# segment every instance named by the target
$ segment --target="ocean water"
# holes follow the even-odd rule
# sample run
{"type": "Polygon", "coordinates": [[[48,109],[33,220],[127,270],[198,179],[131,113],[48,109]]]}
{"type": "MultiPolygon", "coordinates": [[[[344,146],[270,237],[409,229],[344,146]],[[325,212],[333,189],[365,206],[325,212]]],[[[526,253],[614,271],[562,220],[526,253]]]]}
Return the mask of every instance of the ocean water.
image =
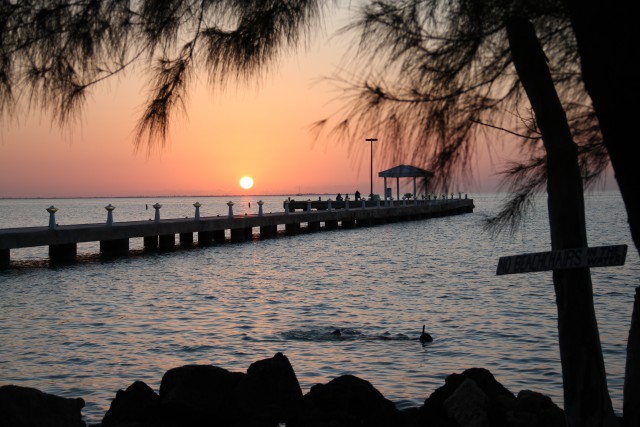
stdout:
{"type": "MultiPolygon", "coordinates": [[[[562,383],[558,349],[555,299],[550,272],[495,276],[499,256],[550,250],[545,198],[540,198],[535,211],[518,234],[493,238],[483,231],[483,218],[497,210],[501,195],[474,195],[475,213],[366,228],[322,232],[152,254],[141,253],[142,239],[131,239],[132,256],[101,261],[97,244],[79,244],[80,262],[69,266],[48,266],[46,248],[11,250],[13,268],[0,272],[0,385],[17,384],[68,397],[82,397],[87,401],[83,412],[88,422],[99,422],[117,391],[140,379],[157,391],[164,371],[187,364],[212,364],[234,371],[245,371],[252,362],[283,352],[290,360],[305,393],[316,383],[325,383],[342,374],[353,374],[369,381],[400,408],[420,405],[450,374],[472,367],[486,367],[512,392],[529,389],[545,393],[562,407],[562,383]],[[424,323],[435,340],[424,347],[417,340],[424,323]],[[338,327],[343,333],[339,338],[329,333],[338,327]]],[[[621,412],[627,335],[640,264],[628,230],[623,203],[616,192],[599,192],[586,195],[589,246],[629,244],[625,266],[592,269],[595,302],[611,395],[616,411],[621,412]]],[[[0,200],[0,228],[47,225],[48,215],[44,209],[52,204],[59,208],[56,218],[59,224],[92,223],[106,221],[105,204],[114,204],[114,221],[150,219],[153,215],[152,203],[160,202],[162,218],[193,216],[193,202],[202,202],[201,216],[227,215],[227,197],[194,198],[64,199],[0,200]]],[[[257,211],[257,197],[235,197],[235,214],[257,211]]],[[[283,197],[263,197],[265,211],[282,211],[283,197]]]]}

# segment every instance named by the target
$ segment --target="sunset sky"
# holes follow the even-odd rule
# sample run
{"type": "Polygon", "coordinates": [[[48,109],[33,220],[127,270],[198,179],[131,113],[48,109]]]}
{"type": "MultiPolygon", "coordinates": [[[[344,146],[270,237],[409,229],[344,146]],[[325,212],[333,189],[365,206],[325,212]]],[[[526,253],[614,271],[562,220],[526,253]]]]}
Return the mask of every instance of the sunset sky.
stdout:
{"type": "MultiPolygon", "coordinates": [[[[340,144],[326,136],[316,142],[310,128],[313,122],[328,116],[340,106],[334,101],[339,94],[331,83],[321,80],[335,72],[344,54],[348,39],[330,36],[349,17],[335,14],[329,15],[324,35],[318,35],[310,46],[286,57],[254,85],[229,88],[223,92],[210,90],[204,73],[199,75],[200,81],[191,87],[187,116],[173,121],[167,146],[149,153],[144,149],[134,152],[133,131],[146,97],[145,74],[139,69],[95,88],[82,115],[71,129],[62,130],[51,123],[50,117],[30,113],[18,116],[19,123],[3,121],[0,133],[0,197],[71,197],[100,196],[274,194],[369,192],[369,144],[364,140],[377,135],[362,135],[352,144],[340,144]],[[238,181],[247,174],[256,181],[252,189],[243,190],[238,181]]],[[[476,181],[451,190],[473,193],[494,191],[498,180],[494,173],[502,159],[488,156],[483,149],[477,161],[476,181]]],[[[378,171],[394,166],[376,153],[374,146],[374,192],[382,194],[382,179],[377,178],[378,171]]]]}

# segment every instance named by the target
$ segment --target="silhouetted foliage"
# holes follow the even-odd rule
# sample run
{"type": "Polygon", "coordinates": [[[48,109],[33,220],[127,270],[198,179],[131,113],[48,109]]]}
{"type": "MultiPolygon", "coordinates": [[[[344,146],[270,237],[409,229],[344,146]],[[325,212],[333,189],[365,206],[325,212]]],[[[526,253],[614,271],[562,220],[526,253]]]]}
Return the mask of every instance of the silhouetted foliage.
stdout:
{"type": "Polygon", "coordinates": [[[74,119],[86,100],[87,89],[96,83],[123,72],[138,63],[148,67],[152,77],[149,98],[137,128],[136,145],[146,144],[148,148],[164,142],[172,116],[178,111],[183,111],[191,79],[197,70],[207,73],[212,84],[223,85],[232,79],[247,80],[268,67],[279,55],[296,46],[318,21],[325,2],[316,0],[144,0],[140,1],[114,0],[21,0],[0,2],[0,116],[5,117],[15,114],[21,102],[26,104],[28,109],[38,109],[51,114],[61,125],[74,119]]]}
{"type": "Polygon", "coordinates": [[[511,195],[500,213],[488,222],[493,230],[517,227],[524,208],[531,206],[531,198],[545,187],[545,153],[526,96],[514,70],[505,29],[507,20],[513,16],[524,16],[535,24],[537,34],[546,53],[556,86],[566,111],[575,142],[579,145],[581,173],[587,185],[593,183],[608,166],[608,156],[599,131],[598,123],[583,85],[577,49],[568,13],[561,2],[552,0],[514,2],[499,0],[478,1],[474,0],[382,0],[368,2],[362,7],[357,18],[343,32],[356,35],[358,43],[352,62],[346,70],[335,78],[345,95],[339,100],[345,104],[334,117],[317,122],[317,132],[328,130],[348,142],[360,141],[365,136],[375,135],[390,161],[400,161],[409,157],[420,166],[436,172],[437,186],[447,192],[456,180],[469,178],[479,138],[489,138],[485,131],[497,128],[505,131],[502,142],[518,145],[526,160],[505,170],[503,185],[511,195]]]}

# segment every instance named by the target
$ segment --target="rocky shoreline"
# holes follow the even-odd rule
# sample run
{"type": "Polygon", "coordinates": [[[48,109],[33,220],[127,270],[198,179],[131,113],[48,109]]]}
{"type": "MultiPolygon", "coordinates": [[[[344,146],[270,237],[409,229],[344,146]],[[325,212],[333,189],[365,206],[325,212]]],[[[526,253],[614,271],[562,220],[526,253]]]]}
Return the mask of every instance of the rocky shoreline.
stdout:
{"type": "MultiPolygon", "coordinates": [[[[189,365],[171,369],[164,374],[158,395],[144,382],[136,381],[125,390],[118,391],[101,423],[92,427],[172,427],[185,426],[310,427],[385,426],[484,427],[495,426],[534,427],[561,427],[565,425],[564,412],[547,397],[539,393],[524,390],[515,395],[500,384],[487,369],[473,368],[447,376],[444,384],[427,398],[422,406],[401,411],[367,381],[351,375],[338,377],[325,384],[314,385],[304,396],[289,359],[280,352],[272,357],[252,363],[245,374],[210,365],[189,365]]],[[[85,427],[81,412],[85,401],[80,398],[66,398],[44,393],[36,389],[7,385],[0,387],[0,426],[85,427]]]]}

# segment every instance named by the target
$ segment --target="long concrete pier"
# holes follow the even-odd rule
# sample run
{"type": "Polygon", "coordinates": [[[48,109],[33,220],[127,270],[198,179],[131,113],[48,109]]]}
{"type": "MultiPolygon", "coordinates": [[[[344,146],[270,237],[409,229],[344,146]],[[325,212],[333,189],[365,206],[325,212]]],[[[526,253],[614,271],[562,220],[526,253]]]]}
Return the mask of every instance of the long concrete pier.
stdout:
{"type": "MultiPolygon", "coordinates": [[[[197,246],[205,246],[225,242],[225,231],[229,229],[232,243],[253,239],[253,229],[258,227],[260,239],[276,237],[279,224],[284,227],[284,234],[295,235],[303,230],[308,231],[334,230],[377,225],[393,222],[422,219],[473,212],[473,199],[453,199],[432,200],[374,201],[310,201],[284,202],[284,212],[263,214],[247,215],[233,215],[231,205],[227,216],[199,217],[197,207],[195,218],[170,219],[141,221],[114,222],[110,215],[105,223],[57,226],[52,219],[47,227],[31,227],[0,230],[0,268],[10,268],[10,253],[12,249],[43,246],[49,246],[49,257],[51,262],[67,263],[75,261],[77,254],[77,244],[84,242],[100,242],[100,254],[107,256],[121,256],[129,253],[129,238],[143,238],[144,250],[170,250],[175,248],[178,234],[180,247],[190,247],[194,245],[194,234],[197,233],[197,246]]],[[[54,219],[55,208],[50,213],[54,219]]]]}

